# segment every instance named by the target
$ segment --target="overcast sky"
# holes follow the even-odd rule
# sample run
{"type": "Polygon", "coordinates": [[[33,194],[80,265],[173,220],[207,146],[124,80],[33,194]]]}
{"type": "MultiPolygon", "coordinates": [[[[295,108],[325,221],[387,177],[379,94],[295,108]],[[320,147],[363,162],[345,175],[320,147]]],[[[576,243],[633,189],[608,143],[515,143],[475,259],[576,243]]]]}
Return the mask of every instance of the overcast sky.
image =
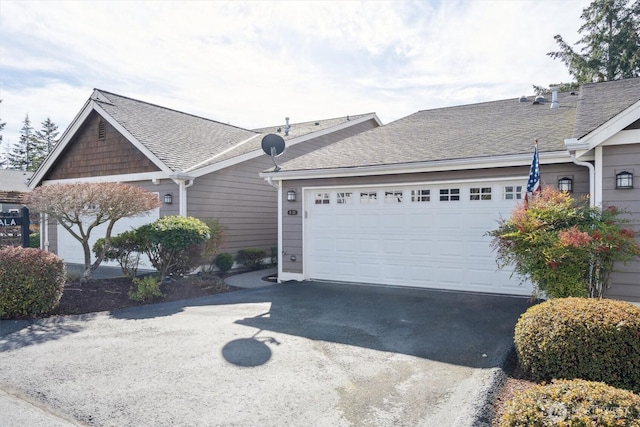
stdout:
{"type": "Polygon", "coordinates": [[[60,136],[96,88],[249,129],[284,123],[286,115],[292,123],[374,112],[385,124],[420,110],[532,95],[532,86],[571,80],[564,64],[545,55],[557,48],[553,36],[560,33],[571,44],[577,42],[581,11],[590,1],[565,0],[503,1],[467,1],[267,2],[71,1],[0,1],[0,120],[6,123],[2,153],[18,141],[20,129],[27,112],[36,131],[48,116],[59,126],[60,136]]]}

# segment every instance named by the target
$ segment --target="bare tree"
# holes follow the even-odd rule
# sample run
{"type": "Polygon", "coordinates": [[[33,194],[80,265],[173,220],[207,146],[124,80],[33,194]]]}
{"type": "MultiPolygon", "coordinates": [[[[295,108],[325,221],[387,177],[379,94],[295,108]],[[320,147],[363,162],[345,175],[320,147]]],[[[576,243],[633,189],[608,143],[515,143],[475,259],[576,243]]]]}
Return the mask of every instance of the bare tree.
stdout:
{"type": "Polygon", "coordinates": [[[104,250],[97,258],[92,265],[91,261],[91,249],[89,243],[90,235],[94,228],[107,222],[107,227],[104,246],[105,250],[110,246],[112,229],[115,223],[122,218],[140,216],[160,205],[157,195],[139,187],[121,183],[74,183],[72,184],[58,184],[41,186],[26,194],[23,198],[23,203],[33,210],[46,214],[55,219],[76,239],[82,244],[84,255],[84,273],[81,281],[88,281],[104,258],[104,250]]]}

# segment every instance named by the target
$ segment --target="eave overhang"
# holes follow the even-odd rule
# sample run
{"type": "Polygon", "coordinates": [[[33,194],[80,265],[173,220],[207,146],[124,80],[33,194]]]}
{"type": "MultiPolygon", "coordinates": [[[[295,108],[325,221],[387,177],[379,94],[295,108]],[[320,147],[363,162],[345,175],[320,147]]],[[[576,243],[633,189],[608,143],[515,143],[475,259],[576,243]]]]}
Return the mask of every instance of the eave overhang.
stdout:
{"type": "MultiPolygon", "coordinates": [[[[460,159],[410,163],[336,168],[305,170],[294,170],[266,171],[259,174],[260,178],[278,181],[300,179],[333,178],[390,175],[447,171],[481,169],[520,166],[527,166],[531,164],[532,154],[522,154],[485,158],[460,159]]],[[[539,153],[539,160],[541,164],[567,163],[572,161],[570,154],[566,151],[539,153]]]]}

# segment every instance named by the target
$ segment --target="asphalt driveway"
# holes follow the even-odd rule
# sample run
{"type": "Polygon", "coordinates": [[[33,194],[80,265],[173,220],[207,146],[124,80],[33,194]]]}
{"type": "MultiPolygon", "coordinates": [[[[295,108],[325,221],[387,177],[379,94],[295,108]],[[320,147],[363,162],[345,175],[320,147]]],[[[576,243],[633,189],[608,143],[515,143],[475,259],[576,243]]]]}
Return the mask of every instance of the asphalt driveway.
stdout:
{"type": "Polygon", "coordinates": [[[57,421],[100,426],[374,426],[462,426],[481,425],[486,393],[492,386],[512,342],[512,331],[518,316],[530,306],[526,298],[325,283],[291,283],[251,289],[188,301],[174,302],[112,312],[28,322],[2,321],[0,336],[0,392],[31,403],[46,412],[60,415],[57,421]]]}

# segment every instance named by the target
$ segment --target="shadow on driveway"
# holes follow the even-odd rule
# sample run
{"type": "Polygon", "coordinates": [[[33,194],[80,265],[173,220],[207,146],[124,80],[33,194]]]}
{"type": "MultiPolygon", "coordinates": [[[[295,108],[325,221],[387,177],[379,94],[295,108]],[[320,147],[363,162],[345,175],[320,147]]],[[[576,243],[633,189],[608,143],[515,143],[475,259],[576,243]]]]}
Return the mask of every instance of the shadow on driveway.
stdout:
{"type": "MultiPolygon", "coordinates": [[[[294,282],[258,289],[250,289],[186,301],[180,301],[114,311],[110,316],[121,319],[140,319],[167,316],[183,311],[186,307],[226,305],[269,302],[271,309],[257,316],[236,318],[235,323],[256,328],[257,332],[270,331],[308,338],[312,340],[338,343],[413,356],[476,368],[487,368],[500,366],[511,347],[514,327],[519,316],[532,305],[528,298],[507,296],[419,289],[382,287],[316,282],[294,282]]],[[[222,353],[229,362],[242,366],[256,366],[269,360],[268,347],[254,335],[227,343],[222,353]]]]}

